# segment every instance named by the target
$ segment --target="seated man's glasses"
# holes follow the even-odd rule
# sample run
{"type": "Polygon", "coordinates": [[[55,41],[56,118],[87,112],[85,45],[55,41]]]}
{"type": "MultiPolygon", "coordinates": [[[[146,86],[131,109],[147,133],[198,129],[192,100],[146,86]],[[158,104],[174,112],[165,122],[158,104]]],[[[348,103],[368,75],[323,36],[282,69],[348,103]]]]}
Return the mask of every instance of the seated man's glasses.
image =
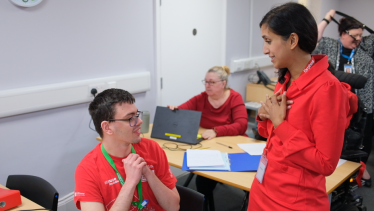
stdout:
{"type": "Polygon", "coordinates": [[[130,127],[134,127],[137,123],[139,118],[142,119],[143,113],[142,111],[138,111],[136,115],[132,116],[131,118],[125,119],[111,119],[107,120],[110,122],[115,121],[129,121],[129,123],[130,127]]]}
{"type": "Polygon", "coordinates": [[[210,86],[214,85],[218,82],[220,82],[224,80],[214,81],[208,81],[202,80],[203,85],[209,84],[210,86]]]}

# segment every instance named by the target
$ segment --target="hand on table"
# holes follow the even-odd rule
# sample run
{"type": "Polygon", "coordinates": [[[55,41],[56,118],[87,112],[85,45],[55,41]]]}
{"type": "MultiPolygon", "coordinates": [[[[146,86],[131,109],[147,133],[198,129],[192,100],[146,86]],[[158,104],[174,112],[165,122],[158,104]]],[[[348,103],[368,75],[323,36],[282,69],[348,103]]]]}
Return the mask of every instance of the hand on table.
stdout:
{"type": "Polygon", "coordinates": [[[202,132],[202,137],[205,139],[209,140],[216,137],[216,133],[213,129],[210,129],[206,130],[203,134],[202,132]]]}

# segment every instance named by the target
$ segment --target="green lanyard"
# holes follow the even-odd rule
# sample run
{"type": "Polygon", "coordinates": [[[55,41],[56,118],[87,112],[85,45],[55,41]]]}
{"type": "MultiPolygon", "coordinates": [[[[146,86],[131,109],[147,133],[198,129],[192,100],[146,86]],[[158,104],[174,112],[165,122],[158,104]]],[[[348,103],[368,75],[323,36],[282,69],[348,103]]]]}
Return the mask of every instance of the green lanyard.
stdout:
{"type": "MultiPolygon", "coordinates": [[[[102,143],[101,145],[101,149],[104,156],[115,171],[118,179],[122,187],[125,182],[115,166],[113,159],[110,156],[105,149],[102,143]]],[[[132,203],[133,205],[138,207],[140,211],[143,207],[144,207],[148,201],[149,200],[144,200],[147,201],[145,204],[143,201],[142,190],[142,186],[141,179],[137,185],[139,197],[140,201],[138,202],[132,201],[132,203]]],[[[131,148],[132,153],[136,154],[135,150],[132,145],[131,148]]]]}

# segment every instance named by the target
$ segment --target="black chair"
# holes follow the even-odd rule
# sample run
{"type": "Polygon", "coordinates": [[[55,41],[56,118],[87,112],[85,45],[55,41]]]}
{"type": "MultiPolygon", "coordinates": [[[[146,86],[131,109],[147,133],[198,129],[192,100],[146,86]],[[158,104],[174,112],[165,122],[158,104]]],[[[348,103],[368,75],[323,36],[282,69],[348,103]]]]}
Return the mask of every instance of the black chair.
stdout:
{"type": "Polygon", "coordinates": [[[57,211],[57,207],[59,194],[55,188],[51,184],[45,180],[39,177],[28,175],[9,175],[6,183],[6,187],[10,189],[19,190],[21,195],[42,206],[47,209],[54,210],[52,211],[57,211]]]}
{"type": "Polygon", "coordinates": [[[180,197],[180,211],[203,211],[204,207],[204,195],[196,191],[182,186],[176,185],[176,187],[179,193],[180,197]]]}

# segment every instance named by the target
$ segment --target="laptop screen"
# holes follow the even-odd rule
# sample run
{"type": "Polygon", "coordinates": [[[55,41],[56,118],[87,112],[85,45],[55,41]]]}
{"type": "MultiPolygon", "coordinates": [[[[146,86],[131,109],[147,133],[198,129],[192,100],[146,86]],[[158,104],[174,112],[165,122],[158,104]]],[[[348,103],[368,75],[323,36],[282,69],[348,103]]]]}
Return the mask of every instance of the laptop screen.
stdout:
{"type": "Polygon", "coordinates": [[[156,138],[173,141],[192,144],[196,144],[200,141],[197,137],[198,132],[202,113],[198,111],[179,109],[171,110],[167,107],[157,106],[152,129],[151,137],[156,138]]]}

